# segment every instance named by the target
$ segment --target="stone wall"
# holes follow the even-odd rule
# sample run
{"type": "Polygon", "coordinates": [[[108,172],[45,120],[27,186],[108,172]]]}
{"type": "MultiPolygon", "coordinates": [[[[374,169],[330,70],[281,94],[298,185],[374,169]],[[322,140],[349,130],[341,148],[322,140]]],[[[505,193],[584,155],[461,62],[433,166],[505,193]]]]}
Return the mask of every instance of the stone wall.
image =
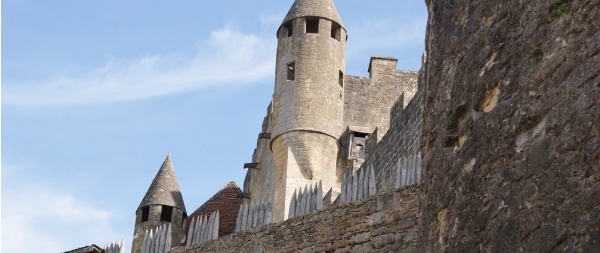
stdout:
{"type": "MultiPolygon", "coordinates": [[[[333,199],[338,195],[343,171],[351,162],[353,169],[358,169],[362,161],[348,160],[350,145],[349,131],[353,131],[368,134],[377,128],[382,137],[390,126],[390,118],[401,114],[403,109],[417,92],[417,71],[396,70],[397,59],[388,57],[371,57],[369,67],[369,77],[344,76],[343,83],[343,119],[344,133],[339,138],[339,142],[325,135],[320,136],[310,131],[297,131],[285,134],[286,140],[275,140],[273,125],[276,100],[269,106],[251,163],[257,164],[256,168],[248,169],[243,187],[244,191],[250,198],[251,208],[263,204],[273,204],[274,221],[281,221],[287,217],[286,212],[294,190],[308,184],[313,184],[321,180],[324,186],[324,192],[333,188],[333,199]],[[394,115],[390,115],[390,108],[396,104],[394,111],[394,115]],[[399,96],[404,98],[398,103],[399,96]]],[[[335,121],[329,117],[316,113],[312,113],[313,117],[328,121],[335,121]]],[[[289,85],[281,89],[292,89],[294,85],[289,85]]],[[[289,97],[286,103],[292,103],[289,97]]]]}
{"type": "Polygon", "coordinates": [[[428,0],[429,17],[426,44],[428,59],[425,68],[426,88],[423,137],[424,154],[423,197],[420,212],[420,252],[600,252],[600,0],[496,1],[428,0]]]}
{"type": "Polygon", "coordinates": [[[364,201],[326,209],[310,214],[287,220],[278,224],[273,224],[257,229],[233,234],[193,247],[186,248],[182,247],[172,250],[173,253],[223,252],[323,252],[416,252],[417,224],[417,212],[420,189],[415,186],[371,197],[364,201]]]}
{"type": "Polygon", "coordinates": [[[415,95],[405,108],[403,109],[404,99],[399,99],[391,110],[390,128],[378,143],[378,138],[381,134],[378,129],[376,133],[372,134],[366,145],[366,157],[365,161],[362,165],[363,169],[372,165],[376,174],[377,189],[381,192],[390,190],[394,187],[395,171],[395,167],[400,157],[415,155],[420,151],[420,139],[423,121],[422,114],[422,110],[423,92],[419,91],[415,95]]]}
{"type": "Polygon", "coordinates": [[[351,131],[370,134],[377,129],[377,135],[371,135],[370,139],[375,141],[375,143],[383,137],[391,126],[391,115],[390,110],[394,105],[399,104],[399,110],[408,105],[417,92],[417,84],[418,72],[412,71],[400,70],[396,69],[397,59],[388,57],[372,57],[369,66],[369,77],[346,76],[344,83],[344,126],[350,127],[339,140],[342,146],[340,154],[341,158],[339,162],[343,168],[347,168],[351,167],[355,170],[359,168],[364,160],[348,160],[351,142],[349,135],[351,131]]]}
{"type": "Polygon", "coordinates": [[[271,140],[270,128],[269,128],[271,121],[271,111],[272,107],[270,104],[267,109],[267,113],[263,121],[261,132],[257,138],[257,144],[253,154],[251,163],[258,164],[257,168],[248,168],[243,187],[243,192],[250,197],[250,209],[263,204],[273,203],[275,190],[274,185],[276,173],[275,170],[274,159],[270,144],[271,140]]]}
{"type": "Polygon", "coordinates": [[[389,128],[390,118],[390,109],[396,102],[403,93],[404,93],[406,105],[417,92],[417,81],[418,73],[415,71],[396,70],[397,59],[391,58],[373,57],[370,62],[370,77],[345,76],[344,85],[344,126],[354,126],[369,127],[371,132],[378,126],[383,133],[389,128]]]}

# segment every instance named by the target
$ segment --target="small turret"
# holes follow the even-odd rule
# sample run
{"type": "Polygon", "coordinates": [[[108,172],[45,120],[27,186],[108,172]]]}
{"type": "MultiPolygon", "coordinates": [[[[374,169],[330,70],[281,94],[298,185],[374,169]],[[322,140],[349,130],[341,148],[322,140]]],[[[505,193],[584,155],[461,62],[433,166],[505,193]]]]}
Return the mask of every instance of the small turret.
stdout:
{"type": "Polygon", "coordinates": [[[136,218],[132,248],[132,252],[136,253],[140,252],[141,244],[146,230],[156,228],[169,223],[172,225],[172,236],[173,246],[178,246],[182,241],[184,237],[183,223],[186,216],[185,206],[175,173],[170,154],[169,153],[155,177],[140,204],[136,212],[136,218]]]}

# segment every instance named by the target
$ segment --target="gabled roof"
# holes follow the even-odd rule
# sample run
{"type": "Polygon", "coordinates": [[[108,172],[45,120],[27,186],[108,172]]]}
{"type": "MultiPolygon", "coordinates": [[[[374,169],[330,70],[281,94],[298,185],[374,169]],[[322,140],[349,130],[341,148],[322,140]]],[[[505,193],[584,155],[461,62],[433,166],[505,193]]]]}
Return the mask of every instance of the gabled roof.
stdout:
{"type": "Polygon", "coordinates": [[[175,207],[185,212],[185,207],[183,199],[171,159],[170,152],[166,158],[145,195],[138,208],[150,205],[166,205],[175,207]]]}
{"type": "Polygon", "coordinates": [[[305,17],[319,17],[328,19],[334,21],[343,27],[343,24],[333,1],[334,0],[295,0],[295,1],[281,24],[285,24],[287,22],[296,18],[305,17]]]}

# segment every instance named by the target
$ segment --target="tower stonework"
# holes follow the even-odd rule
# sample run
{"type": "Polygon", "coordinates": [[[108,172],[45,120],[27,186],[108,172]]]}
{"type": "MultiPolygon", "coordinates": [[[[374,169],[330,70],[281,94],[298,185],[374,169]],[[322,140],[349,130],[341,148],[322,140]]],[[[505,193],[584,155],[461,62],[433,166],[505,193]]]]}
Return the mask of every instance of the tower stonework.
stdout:
{"type": "Polygon", "coordinates": [[[251,162],[243,166],[248,169],[243,188],[243,195],[248,199],[251,209],[264,204],[272,207],[273,223],[287,219],[290,203],[294,192],[321,181],[325,195],[324,206],[332,202],[340,192],[342,173],[347,170],[357,170],[367,156],[365,149],[366,143],[377,143],[381,138],[368,138],[377,130],[375,137],[384,135],[390,127],[390,110],[402,96],[405,107],[417,91],[417,72],[396,70],[397,59],[389,57],[372,57],[369,66],[369,77],[345,76],[345,50],[347,39],[347,32],[332,0],[295,0],[277,32],[278,43],[276,63],[275,84],[273,98],[268,108],[251,162]]]}
{"type": "Polygon", "coordinates": [[[322,180],[324,189],[339,189],[341,170],[336,167],[340,149],[339,138],[342,132],[343,114],[343,79],[345,68],[345,52],[346,32],[332,0],[296,0],[278,30],[278,44],[276,65],[275,86],[272,109],[272,128],[270,145],[274,160],[274,203],[286,203],[274,206],[273,215],[274,221],[283,221],[287,216],[287,207],[295,189],[322,180]]]}
{"type": "Polygon", "coordinates": [[[182,195],[176,177],[170,154],[169,154],[162,165],[136,211],[136,217],[132,247],[132,253],[139,253],[144,236],[147,230],[151,229],[155,229],[165,224],[171,224],[172,247],[180,245],[184,238],[185,234],[183,228],[184,220],[186,217],[186,211],[182,195]]]}

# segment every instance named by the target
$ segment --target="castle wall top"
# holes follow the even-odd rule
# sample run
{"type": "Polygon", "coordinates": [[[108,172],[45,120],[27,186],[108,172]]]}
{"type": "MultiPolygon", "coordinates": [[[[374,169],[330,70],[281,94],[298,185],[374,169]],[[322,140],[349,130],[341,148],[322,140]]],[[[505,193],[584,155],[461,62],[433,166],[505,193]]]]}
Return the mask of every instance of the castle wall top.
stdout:
{"type": "Polygon", "coordinates": [[[368,66],[369,77],[372,78],[377,78],[380,74],[387,73],[393,73],[395,72],[398,59],[392,57],[372,56],[370,60],[369,67],[368,66]]]}

